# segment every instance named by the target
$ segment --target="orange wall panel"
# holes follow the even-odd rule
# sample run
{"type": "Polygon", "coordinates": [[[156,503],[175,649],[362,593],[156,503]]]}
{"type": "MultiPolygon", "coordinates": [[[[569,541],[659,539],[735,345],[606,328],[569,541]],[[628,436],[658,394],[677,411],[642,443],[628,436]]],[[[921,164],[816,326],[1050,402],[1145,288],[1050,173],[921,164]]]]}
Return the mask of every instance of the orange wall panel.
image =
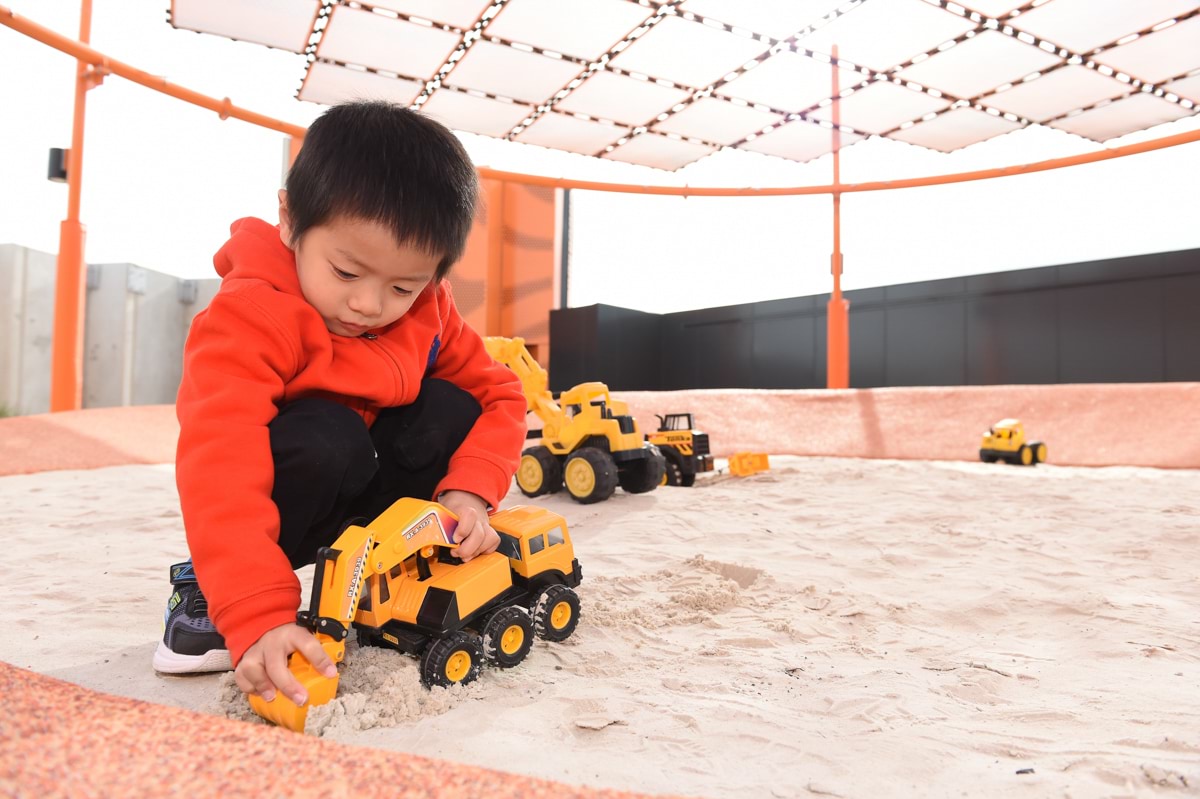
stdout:
{"type": "Polygon", "coordinates": [[[557,244],[555,189],[517,184],[494,180],[482,180],[483,203],[470,236],[464,257],[453,268],[450,277],[458,307],[465,320],[483,335],[519,336],[525,339],[532,355],[545,366],[548,362],[549,344],[549,311],[556,306],[555,277],[557,244]]]}
{"type": "Polygon", "coordinates": [[[532,354],[544,365],[548,364],[549,341],[549,311],[555,306],[554,277],[556,245],[555,204],[555,189],[509,183],[505,186],[503,261],[503,291],[500,322],[502,335],[524,337],[532,354]]]}

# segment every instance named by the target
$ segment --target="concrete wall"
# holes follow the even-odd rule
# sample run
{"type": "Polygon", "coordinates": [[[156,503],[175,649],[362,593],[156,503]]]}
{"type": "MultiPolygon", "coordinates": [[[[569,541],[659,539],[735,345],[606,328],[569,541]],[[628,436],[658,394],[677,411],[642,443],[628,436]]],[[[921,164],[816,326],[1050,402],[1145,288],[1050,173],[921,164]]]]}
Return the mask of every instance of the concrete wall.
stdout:
{"type": "MultiPolygon", "coordinates": [[[[181,352],[193,316],[207,305],[219,286],[219,279],[195,281],[181,279],[125,263],[88,265],[84,348],[83,406],[88,408],[173,403],[181,376],[181,352]]],[[[48,412],[56,256],[5,243],[0,246],[0,404],[14,415],[48,412]]]]}
{"type": "Polygon", "coordinates": [[[0,407],[9,414],[30,414],[48,410],[49,402],[55,256],[10,244],[0,244],[0,407]]]}

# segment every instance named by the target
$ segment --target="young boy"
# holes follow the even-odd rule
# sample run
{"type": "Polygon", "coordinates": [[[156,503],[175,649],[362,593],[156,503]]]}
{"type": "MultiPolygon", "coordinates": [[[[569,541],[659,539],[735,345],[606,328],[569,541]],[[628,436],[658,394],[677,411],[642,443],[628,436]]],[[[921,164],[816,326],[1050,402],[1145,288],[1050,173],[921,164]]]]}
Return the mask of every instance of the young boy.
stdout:
{"type": "Polygon", "coordinates": [[[356,102],[332,107],[312,124],[279,197],[279,226],[250,218],[237,221],[214,261],[223,284],[207,309],[195,317],[187,342],[178,401],[177,481],[191,561],[173,566],[165,634],[154,658],[155,670],[171,673],[226,670],[233,664],[238,687],[270,701],[279,690],[301,705],[308,699],[287,669],[287,656],[297,651],[330,677],[337,673],[313,635],[294,621],[302,593],[294,569],[313,562],[318,548],[332,544],[349,518],[373,518],[402,496],[435,498],[460,517],[454,553],[464,560],[495,550],[499,542],[486,517],[508,491],[525,437],[525,401],[518,378],[488,355],[480,336],[462,321],[443,277],[462,253],[476,214],[478,175],[460,143],[447,129],[421,114],[383,102],[356,102]]]}

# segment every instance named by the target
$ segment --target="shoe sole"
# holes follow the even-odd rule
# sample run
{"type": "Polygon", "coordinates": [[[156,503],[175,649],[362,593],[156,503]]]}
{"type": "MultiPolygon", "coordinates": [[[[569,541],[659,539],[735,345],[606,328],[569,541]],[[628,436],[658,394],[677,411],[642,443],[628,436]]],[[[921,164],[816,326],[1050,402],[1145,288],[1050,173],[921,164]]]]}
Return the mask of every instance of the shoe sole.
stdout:
{"type": "Polygon", "coordinates": [[[233,669],[228,649],[211,650],[201,655],[183,655],[176,653],[167,647],[165,642],[160,642],[153,658],[153,667],[156,672],[171,674],[216,672],[229,671],[233,669]]]}

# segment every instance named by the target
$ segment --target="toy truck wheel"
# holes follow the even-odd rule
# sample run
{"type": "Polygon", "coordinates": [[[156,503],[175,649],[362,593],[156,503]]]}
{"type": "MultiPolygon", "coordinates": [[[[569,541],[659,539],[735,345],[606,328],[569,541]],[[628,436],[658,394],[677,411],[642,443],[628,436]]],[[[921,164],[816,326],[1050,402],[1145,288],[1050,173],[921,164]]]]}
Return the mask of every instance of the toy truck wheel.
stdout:
{"type": "Polygon", "coordinates": [[[534,638],[534,624],[529,614],[524,608],[515,606],[505,606],[490,615],[484,625],[482,637],[484,654],[489,662],[502,668],[509,668],[515,666],[524,660],[531,648],[534,638]]]}
{"type": "Polygon", "coordinates": [[[440,686],[447,687],[452,685],[469,683],[478,677],[483,659],[482,643],[478,637],[460,631],[451,634],[445,638],[434,640],[426,649],[420,660],[421,676],[422,682],[428,687],[440,686]]]}
{"type": "Polygon", "coordinates": [[[614,493],[617,483],[617,467],[610,454],[594,447],[583,447],[573,453],[568,457],[563,473],[567,490],[575,500],[583,504],[589,504],[605,500],[614,493]]]}
{"type": "Polygon", "coordinates": [[[1030,446],[1033,452],[1034,464],[1047,462],[1047,446],[1042,442],[1033,442],[1030,446]]]}
{"type": "Polygon", "coordinates": [[[1017,453],[1015,462],[1025,466],[1029,466],[1035,464],[1033,449],[1027,445],[1021,445],[1021,446],[1017,453]]]}
{"type": "Polygon", "coordinates": [[[543,494],[556,492],[562,488],[563,480],[562,467],[558,460],[546,446],[530,447],[523,451],[516,475],[517,484],[522,493],[529,497],[535,497],[543,494]]]}
{"type": "Polygon", "coordinates": [[[662,481],[666,466],[665,459],[659,448],[653,445],[645,445],[646,457],[626,464],[619,470],[618,477],[622,489],[631,494],[646,493],[659,486],[662,481]]]}
{"type": "Polygon", "coordinates": [[[670,486],[678,486],[682,484],[682,458],[676,449],[672,447],[659,448],[665,457],[664,472],[660,484],[670,486]]]}
{"type": "Polygon", "coordinates": [[[985,450],[980,450],[980,458],[982,462],[987,463],[992,463],[996,462],[997,458],[995,455],[990,453],[985,450]]]}
{"type": "Polygon", "coordinates": [[[549,641],[560,642],[567,639],[574,631],[578,623],[580,614],[580,602],[575,590],[563,585],[555,584],[547,587],[539,596],[533,608],[533,623],[538,636],[549,641]]]}

